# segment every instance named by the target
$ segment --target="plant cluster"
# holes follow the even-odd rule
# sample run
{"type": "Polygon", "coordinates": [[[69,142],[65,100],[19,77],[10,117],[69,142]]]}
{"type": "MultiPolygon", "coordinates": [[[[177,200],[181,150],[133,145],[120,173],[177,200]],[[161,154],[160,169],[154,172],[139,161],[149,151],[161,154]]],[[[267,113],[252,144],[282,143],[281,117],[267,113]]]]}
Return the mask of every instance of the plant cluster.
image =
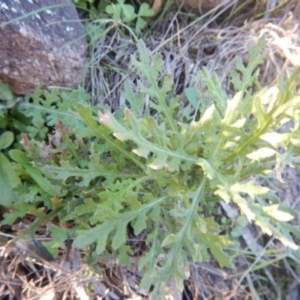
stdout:
{"type": "Polygon", "coordinates": [[[1,205],[8,209],[1,224],[11,224],[19,217],[29,214],[35,215],[38,221],[33,227],[50,220],[57,220],[50,228],[55,241],[47,246],[53,251],[69,236],[75,238],[73,246],[81,248],[89,246],[91,257],[116,255],[117,261],[129,264],[132,250],[127,243],[127,227],[132,227],[136,236],[146,230],[147,251],[139,261],[139,268],[145,272],[141,285],[148,289],[154,284],[153,296],[161,293],[163,286],[170,278],[174,278],[181,289],[185,275],[183,271],[191,262],[209,261],[212,254],[221,267],[233,267],[232,260],[239,252],[238,228],[220,220],[222,214],[219,204],[223,202],[236,206],[239,212],[239,227],[254,223],[267,235],[272,235],[293,251],[299,251],[295,240],[300,238],[300,230],[288,223],[296,216],[295,212],[284,204],[273,191],[256,183],[257,176],[270,177],[283,166],[299,164],[300,124],[300,97],[296,92],[299,82],[296,71],[288,80],[280,79],[278,85],[267,89],[259,85],[259,65],[263,58],[262,51],[265,42],[261,39],[256,47],[249,47],[249,62],[247,66],[238,58],[231,82],[235,95],[225,94],[216,76],[210,74],[204,69],[198,76],[204,90],[199,91],[190,87],[186,94],[186,102],[174,94],[173,83],[169,76],[161,76],[164,65],[160,54],[151,55],[142,41],[138,42],[139,58],[131,57],[139,77],[137,94],[129,84],[125,84],[123,93],[128,105],[114,112],[104,107],[90,107],[86,93],[82,90],[65,93],[38,91],[13,107],[0,110],[0,142],[1,156],[0,173],[1,205]]]}
{"type": "Polygon", "coordinates": [[[74,0],[74,3],[79,7],[88,11],[91,17],[97,18],[105,12],[107,16],[112,18],[116,22],[121,22],[129,26],[134,30],[136,34],[140,34],[141,30],[147,26],[147,19],[155,14],[150,7],[148,3],[143,3],[137,6],[131,3],[125,2],[125,0],[117,0],[115,4],[108,1],[103,0],[96,4],[94,0],[74,0]]]}

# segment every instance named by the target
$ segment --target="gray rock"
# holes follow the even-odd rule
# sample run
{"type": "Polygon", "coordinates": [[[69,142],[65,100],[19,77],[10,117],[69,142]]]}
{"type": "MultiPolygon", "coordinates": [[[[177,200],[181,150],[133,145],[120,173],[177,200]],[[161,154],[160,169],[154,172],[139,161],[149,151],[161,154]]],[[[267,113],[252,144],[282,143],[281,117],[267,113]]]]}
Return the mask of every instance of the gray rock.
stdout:
{"type": "Polygon", "coordinates": [[[84,78],[84,66],[87,55],[87,44],[83,26],[80,21],[75,7],[72,0],[45,0],[41,1],[35,0],[1,0],[0,6],[0,80],[9,85],[13,93],[20,95],[30,93],[37,87],[46,88],[50,86],[76,87],[84,78]]]}

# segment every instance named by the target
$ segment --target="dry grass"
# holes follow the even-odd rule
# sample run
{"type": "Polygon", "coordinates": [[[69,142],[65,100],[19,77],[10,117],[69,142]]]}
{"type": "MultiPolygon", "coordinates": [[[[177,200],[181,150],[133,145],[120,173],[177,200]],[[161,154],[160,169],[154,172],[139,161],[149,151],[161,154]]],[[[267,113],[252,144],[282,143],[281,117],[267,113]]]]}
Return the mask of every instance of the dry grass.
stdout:
{"type": "MultiPolygon", "coordinates": [[[[236,1],[232,1],[224,7],[209,12],[204,15],[189,21],[190,17],[178,11],[172,11],[156,22],[155,28],[142,37],[153,53],[160,52],[165,60],[165,73],[173,75],[176,93],[180,95],[185,87],[202,85],[196,77],[199,70],[205,66],[211,73],[215,72],[221,80],[225,90],[230,92],[229,74],[234,65],[234,57],[239,56],[247,63],[247,44],[255,45],[259,37],[264,35],[267,41],[266,50],[267,55],[262,69],[261,80],[261,85],[272,85],[279,74],[288,76],[293,67],[300,64],[300,40],[298,20],[300,9],[298,1],[292,0],[276,6],[276,1],[265,1],[265,5],[258,4],[254,1],[245,1],[242,6],[236,1]]],[[[136,75],[130,61],[130,55],[137,56],[137,51],[135,41],[129,37],[123,35],[124,31],[120,26],[117,30],[113,25],[110,31],[98,40],[94,49],[91,63],[92,67],[90,86],[94,103],[105,103],[114,108],[124,105],[124,100],[121,95],[122,88],[125,81],[135,83],[136,75]]]]}
{"type": "Polygon", "coordinates": [[[3,244],[0,248],[0,299],[48,300],[55,299],[78,299],[82,300],[95,299],[133,299],[143,299],[147,298],[146,293],[138,288],[141,277],[137,269],[134,259],[130,268],[116,264],[114,260],[102,262],[100,258],[96,265],[91,268],[84,260],[88,258],[84,253],[70,247],[66,247],[62,244],[56,259],[50,254],[40,241],[49,241],[49,238],[27,239],[1,233],[0,238],[1,244],[3,244]],[[4,242],[8,237],[12,239],[8,242],[4,242]]]}
{"type": "MultiPolygon", "coordinates": [[[[263,34],[266,39],[266,56],[261,69],[261,85],[272,85],[279,74],[285,77],[289,75],[294,67],[300,65],[300,31],[299,27],[300,5],[299,0],[281,1],[270,0],[260,1],[240,1],[234,0],[197,18],[174,10],[156,21],[155,25],[143,38],[153,53],[160,52],[165,60],[165,72],[172,75],[175,83],[174,92],[182,96],[184,88],[191,86],[201,87],[197,73],[205,66],[210,73],[215,72],[220,79],[225,90],[231,92],[229,74],[233,67],[235,57],[239,56],[247,63],[247,44],[255,44],[263,34]]],[[[96,265],[96,269],[91,270],[86,263],[84,254],[71,249],[71,253],[62,245],[61,251],[55,260],[49,261],[39,254],[31,239],[26,242],[9,238],[2,234],[0,238],[1,244],[0,299],[124,299],[124,294],[130,299],[147,299],[146,292],[138,290],[137,286],[142,275],[137,270],[136,263],[139,258],[134,258],[130,268],[104,260],[96,265]]],[[[190,275],[185,282],[184,299],[282,299],[295,300],[300,299],[299,286],[299,272],[300,258],[294,256],[292,260],[286,256],[286,250],[273,239],[267,239],[253,228],[249,228],[242,234],[241,243],[245,245],[245,253],[235,259],[236,270],[227,270],[219,268],[215,263],[190,264],[190,275]]],[[[125,34],[126,30],[113,24],[102,36],[92,35],[91,52],[91,71],[89,87],[93,98],[93,104],[106,104],[115,109],[126,103],[121,94],[124,82],[135,83],[137,78],[130,61],[130,55],[137,55],[136,42],[125,34]]],[[[291,169],[280,170],[284,181],[280,182],[276,179],[267,183],[278,192],[281,199],[297,209],[300,215],[299,178],[299,171],[291,169]]],[[[173,288],[171,281],[167,293],[167,299],[181,299],[181,294],[173,288]]],[[[223,205],[222,210],[227,216],[232,217],[237,213],[233,207],[223,205]]]]}

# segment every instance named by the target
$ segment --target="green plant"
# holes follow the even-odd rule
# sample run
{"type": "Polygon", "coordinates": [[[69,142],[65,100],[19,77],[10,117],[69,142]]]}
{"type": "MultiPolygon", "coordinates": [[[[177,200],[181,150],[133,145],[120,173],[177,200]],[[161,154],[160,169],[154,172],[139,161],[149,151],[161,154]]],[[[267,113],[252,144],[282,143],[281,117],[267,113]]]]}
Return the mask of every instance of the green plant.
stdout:
{"type": "Polygon", "coordinates": [[[77,8],[79,8],[83,11],[87,12],[87,15],[91,18],[99,18],[99,16],[101,13],[103,4],[106,5],[107,5],[106,1],[100,1],[100,4],[96,4],[98,3],[98,1],[92,0],[73,0],[73,1],[77,8]]]}
{"type": "Polygon", "coordinates": [[[11,206],[12,202],[18,200],[13,190],[15,188],[21,184],[20,179],[13,165],[3,152],[12,144],[14,140],[14,136],[13,132],[9,131],[4,131],[0,136],[0,180],[1,200],[0,204],[6,206],[11,206]]]}
{"type": "Polygon", "coordinates": [[[87,6],[92,4],[96,1],[94,0],[73,0],[74,3],[80,7],[85,8],[89,7],[87,6]]]}
{"type": "Polygon", "coordinates": [[[179,98],[173,94],[173,84],[169,76],[161,77],[163,62],[159,54],[152,56],[142,41],[138,42],[139,60],[132,56],[132,61],[141,77],[138,83],[138,94],[126,83],[123,94],[129,106],[115,113],[104,109],[87,106],[86,101],[73,105],[66,96],[59,101],[46,93],[46,102],[41,104],[38,96],[33,103],[26,102],[22,103],[24,114],[35,124],[28,134],[22,135],[22,142],[25,152],[19,149],[10,150],[9,155],[17,166],[22,182],[15,190],[19,200],[9,206],[18,210],[5,215],[4,223],[11,223],[17,217],[29,212],[42,220],[58,217],[61,229],[53,225],[50,229],[56,239],[63,242],[69,231],[63,227],[70,221],[75,225],[68,234],[76,236],[74,247],[90,247],[98,255],[108,255],[112,252],[117,253],[117,260],[128,264],[131,250],[126,243],[128,225],[132,226],[136,235],[144,230],[148,230],[147,241],[148,250],[138,263],[145,273],[141,284],[148,289],[154,283],[153,297],[157,300],[164,284],[173,276],[180,288],[185,277],[183,272],[191,259],[196,262],[209,260],[211,253],[221,266],[232,267],[231,258],[238,253],[235,237],[239,235],[235,228],[245,225],[245,216],[248,223],[255,223],[265,234],[272,235],[294,251],[299,250],[292,237],[300,238],[300,231],[288,223],[295,215],[272,191],[255,183],[255,176],[272,176],[274,168],[280,169],[284,164],[299,164],[299,130],[300,98],[296,93],[296,88],[299,83],[296,70],[288,81],[280,80],[278,86],[263,90],[259,85],[259,71],[257,67],[263,58],[262,51],[264,43],[261,39],[256,49],[249,47],[249,64],[245,67],[241,60],[237,59],[237,67],[232,74],[232,84],[236,93],[229,101],[216,76],[212,76],[205,70],[199,73],[199,79],[204,83],[205,97],[211,101],[195,101],[196,93],[188,95],[192,100],[183,111],[179,98]],[[220,216],[217,208],[220,201],[236,204],[242,217],[236,220],[232,233],[228,232],[228,225],[216,222],[220,216]],[[54,129],[45,141],[34,129],[40,126],[41,119],[54,129]],[[145,108],[145,97],[152,99],[145,108]],[[230,245],[237,250],[229,250],[230,245]],[[255,94],[252,89],[259,89],[255,94]]]}
{"type": "Polygon", "coordinates": [[[137,14],[133,5],[125,3],[125,0],[118,0],[116,4],[111,4],[107,6],[105,10],[114,20],[118,21],[122,21],[127,24],[130,25],[134,20],[135,22],[135,31],[138,35],[144,27],[148,24],[147,23],[144,18],[151,17],[154,13],[147,3],[142,3],[139,7],[137,14]]]}
{"type": "MultiPolygon", "coordinates": [[[[19,150],[21,145],[15,142],[22,140],[26,144],[23,137],[34,138],[39,142],[45,139],[59,118],[64,118],[66,124],[69,120],[69,126],[77,126],[76,121],[68,111],[73,102],[79,98],[83,101],[88,102],[88,95],[81,89],[67,93],[56,90],[49,92],[37,89],[35,93],[22,98],[14,98],[7,85],[0,83],[0,98],[2,103],[0,107],[0,152],[0,159],[1,163],[0,170],[0,183],[3,193],[0,201],[0,205],[9,207],[14,203],[19,199],[13,189],[18,187],[20,188],[21,182],[20,178],[26,172],[35,178],[40,182],[38,178],[41,174],[38,168],[27,164],[24,170],[20,169],[21,165],[11,162],[8,155],[9,151],[19,151],[20,155],[15,159],[17,160],[24,156],[23,152],[19,150]]],[[[20,216],[25,214],[27,210],[19,209],[20,216]]]]}

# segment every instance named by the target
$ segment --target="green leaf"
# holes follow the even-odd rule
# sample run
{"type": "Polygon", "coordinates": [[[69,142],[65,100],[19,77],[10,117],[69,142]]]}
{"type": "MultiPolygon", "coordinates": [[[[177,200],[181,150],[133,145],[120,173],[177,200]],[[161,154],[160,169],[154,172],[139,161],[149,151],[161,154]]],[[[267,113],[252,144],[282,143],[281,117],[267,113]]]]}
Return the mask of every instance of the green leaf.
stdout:
{"type": "Polygon", "coordinates": [[[212,105],[206,109],[198,123],[198,125],[196,122],[191,124],[191,126],[196,125],[196,123],[199,127],[203,126],[213,120],[213,119],[215,112],[216,108],[215,105],[212,105]]]}
{"type": "Polygon", "coordinates": [[[293,220],[294,218],[291,214],[283,211],[279,209],[279,205],[277,204],[275,205],[271,205],[263,207],[263,211],[268,215],[275,219],[276,220],[282,222],[287,222],[293,220]]]}
{"type": "Polygon", "coordinates": [[[292,249],[295,250],[299,249],[299,247],[293,240],[293,239],[288,232],[283,229],[288,228],[283,225],[284,226],[280,226],[276,225],[276,227],[271,223],[269,218],[261,215],[262,214],[257,214],[255,219],[255,223],[260,227],[263,233],[270,235],[274,235],[274,237],[281,241],[283,245],[292,249]]]}
{"type": "Polygon", "coordinates": [[[118,3],[116,4],[111,4],[106,7],[105,11],[110,15],[117,21],[121,19],[125,22],[129,23],[137,17],[136,13],[135,13],[133,5],[127,4],[125,4],[124,0],[118,0],[118,3]]]}
{"type": "Polygon", "coordinates": [[[226,109],[224,117],[222,121],[225,124],[229,126],[233,124],[236,120],[239,113],[238,106],[239,106],[242,99],[242,92],[238,92],[233,98],[232,100],[228,100],[227,103],[227,109],[226,109]]]}
{"type": "Polygon", "coordinates": [[[127,151],[124,143],[118,141],[111,136],[111,132],[102,126],[101,126],[95,121],[91,108],[82,104],[78,103],[75,107],[76,111],[79,113],[80,117],[85,124],[90,130],[90,136],[95,136],[103,140],[113,151],[118,153],[118,155],[123,155],[130,160],[136,165],[144,171],[145,167],[135,155],[127,151]]]}
{"type": "Polygon", "coordinates": [[[259,149],[252,152],[248,154],[247,153],[247,157],[251,159],[256,161],[260,161],[266,158],[268,158],[274,156],[277,152],[277,151],[271,148],[265,147],[263,147],[259,149]]]}
{"type": "Polygon", "coordinates": [[[168,234],[164,239],[162,242],[161,247],[169,247],[173,245],[176,241],[177,238],[175,234],[168,234]]]}
{"type": "Polygon", "coordinates": [[[147,85],[144,84],[144,81],[139,81],[138,84],[141,92],[148,96],[153,97],[154,101],[150,102],[151,107],[164,116],[165,121],[167,128],[171,128],[175,133],[177,128],[176,120],[174,117],[174,112],[177,108],[179,104],[177,98],[172,98],[168,100],[169,93],[171,92],[174,84],[172,81],[171,76],[165,75],[162,81],[162,84],[159,84],[158,78],[160,78],[163,67],[163,61],[161,55],[159,54],[152,55],[152,54],[146,47],[145,43],[141,40],[139,40],[138,43],[139,61],[133,56],[131,56],[132,63],[143,75],[147,80],[147,85]],[[157,104],[155,103],[157,100],[157,104]]]}
{"type": "Polygon", "coordinates": [[[260,195],[264,195],[268,193],[270,189],[266,187],[260,185],[254,184],[256,183],[252,180],[247,181],[249,182],[238,183],[232,184],[230,188],[233,193],[247,193],[253,200],[256,196],[260,195]]]}
{"type": "Polygon", "coordinates": [[[202,167],[203,171],[204,172],[208,179],[212,179],[215,178],[216,174],[214,169],[213,168],[209,163],[207,160],[199,158],[197,162],[198,165],[202,167]]]}
{"type": "Polygon", "coordinates": [[[124,91],[122,92],[122,96],[127,100],[130,105],[131,110],[133,111],[136,116],[139,116],[141,113],[143,109],[143,106],[144,100],[143,96],[140,92],[137,96],[134,92],[133,88],[129,83],[127,80],[124,84],[124,91]]]}
{"type": "Polygon", "coordinates": [[[1,190],[0,204],[7,207],[11,205],[12,203],[17,201],[17,197],[15,193],[13,192],[13,188],[14,188],[20,185],[21,183],[20,179],[17,174],[12,163],[10,162],[4,154],[0,153],[0,192],[1,190]]]}
{"type": "Polygon", "coordinates": [[[27,158],[25,153],[19,150],[10,150],[9,154],[11,158],[22,166],[35,182],[39,185],[41,189],[49,195],[52,196],[63,196],[64,192],[61,191],[60,187],[51,184],[49,180],[45,178],[43,173],[39,168],[32,165],[30,163],[27,158]]]}
{"type": "Polygon", "coordinates": [[[150,8],[148,3],[142,3],[140,6],[137,17],[136,25],[135,30],[136,28],[136,33],[139,34],[143,28],[144,28],[147,26],[147,22],[145,21],[143,17],[150,17],[154,15],[154,11],[150,8]]]}
{"type": "Polygon", "coordinates": [[[135,221],[135,222],[132,223],[132,226],[134,230],[135,235],[136,235],[140,234],[143,230],[147,228],[146,219],[147,221],[147,216],[145,214],[142,214],[138,215],[135,221]]]}
{"type": "Polygon", "coordinates": [[[102,253],[105,249],[108,232],[108,226],[103,226],[100,230],[99,226],[98,226],[88,230],[78,231],[78,235],[76,239],[74,240],[73,245],[75,247],[82,248],[84,247],[92,244],[98,240],[97,250],[98,254],[102,253]],[[97,234],[101,234],[100,236],[97,234]]]}
{"type": "Polygon", "coordinates": [[[179,148],[176,152],[170,149],[166,146],[166,141],[160,138],[164,134],[159,131],[164,131],[164,127],[159,127],[155,123],[151,129],[157,131],[153,134],[158,134],[157,139],[161,141],[161,145],[153,143],[147,140],[143,135],[141,131],[141,124],[137,122],[137,120],[133,114],[126,108],[125,113],[126,118],[132,129],[129,129],[121,124],[110,112],[99,112],[99,122],[106,126],[112,131],[114,136],[121,141],[125,141],[130,140],[136,143],[138,147],[132,151],[141,157],[148,158],[151,152],[154,154],[153,157],[148,165],[151,169],[158,170],[162,168],[167,168],[172,171],[173,170],[178,170],[182,160],[190,162],[197,162],[196,158],[188,155],[184,153],[179,148]]]}
{"type": "Polygon", "coordinates": [[[207,237],[208,243],[208,245],[212,253],[217,260],[218,262],[221,267],[233,268],[232,259],[228,254],[223,251],[221,244],[217,244],[209,239],[209,237],[207,237]]]}
{"type": "Polygon", "coordinates": [[[140,6],[138,14],[139,17],[150,17],[154,15],[154,12],[150,7],[148,3],[142,3],[140,6]]]}
{"type": "Polygon", "coordinates": [[[113,4],[106,6],[105,10],[107,14],[111,15],[114,20],[120,20],[121,18],[121,13],[122,11],[120,6],[116,4],[113,4]]]}
{"type": "Polygon", "coordinates": [[[276,118],[280,116],[281,115],[290,115],[296,117],[297,117],[297,109],[298,109],[299,111],[300,101],[300,96],[294,96],[294,97],[285,103],[282,104],[275,107],[277,108],[276,110],[273,114],[273,118],[276,118]],[[298,108],[296,109],[294,108],[298,108]]]}
{"type": "Polygon", "coordinates": [[[139,17],[137,17],[137,19],[135,29],[137,34],[139,34],[140,33],[142,29],[146,27],[147,23],[143,18],[139,17]]]}
{"type": "Polygon", "coordinates": [[[120,221],[120,222],[118,225],[114,235],[112,239],[112,246],[114,250],[116,250],[122,246],[126,241],[126,235],[128,223],[129,223],[128,220],[125,219],[124,221],[120,221]]]}
{"type": "Polygon", "coordinates": [[[101,165],[95,165],[91,164],[88,168],[84,169],[76,167],[71,166],[68,162],[62,162],[60,167],[47,165],[42,168],[47,177],[61,180],[65,181],[69,178],[74,177],[80,177],[84,180],[79,185],[85,187],[89,186],[90,182],[94,179],[98,177],[103,177],[111,181],[117,178],[122,178],[137,177],[134,175],[126,174],[117,170],[115,166],[109,165],[111,166],[101,165]]]}
{"type": "Polygon", "coordinates": [[[254,47],[252,43],[248,43],[247,47],[249,55],[248,65],[244,66],[242,59],[240,57],[236,57],[236,66],[231,73],[231,81],[236,91],[240,91],[245,92],[255,84],[259,85],[258,84],[258,80],[259,70],[257,70],[258,65],[262,62],[266,54],[263,50],[266,44],[266,38],[262,36],[254,47]]]}
{"type": "Polygon", "coordinates": [[[8,101],[13,100],[14,97],[10,89],[8,84],[5,84],[0,81],[0,100],[8,101]]]}
{"type": "Polygon", "coordinates": [[[14,136],[13,132],[9,131],[7,131],[3,133],[0,137],[0,151],[1,149],[5,149],[7,148],[12,144],[14,140],[14,136]]]}
{"type": "Polygon", "coordinates": [[[199,105],[199,95],[197,89],[194,87],[189,87],[185,89],[184,92],[189,102],[193,107],[193,108],[198,109],[199,105]]]}
{"type": "Polygon", "coordinates": [[[275,148],[279,147],[280,146],[285,145],[289,142],[291,138],[291,134],[285,133],[272,132],[268,132],[264,134],[260,136],[260,138],[268,143],[275,148]]]}
{"type": "Polygon", "coordinates": [[[61,244],[69,238],[70,229],[66,228],[59,227],[52,224],[49,229],[55,242],[57,246],[57,247],[62,245],[61,244]]]}
{"type": "Polygon", "coordinates": [[[2,216],[5,218],[1,221],[1,225],[6,225],[6,224],[10,225],[14,223],[18,218],[21,218],[25,216],[28,211],[29,205],[26,203],[17,203],[17,210],[9,213],[6,213],[2,216]]]}
{"type": "MultiPolygon", "coordinates": [[[[115,250],[125,243],[126,239],[126,232],[127,224],[134,221],[139,215],[149,213],[153,209],[160,203],[165,201],[167,197],[161,197],[163,198],[156,199],[152,202],[148,204],[145,204],[136,210],[127,212],[112,216],[111,220],[107,220],[103,223],[91,229],[87,230],[78,231],[78,235],[74,242],[74,247],[82,247],[86,246],[95,242],[97,243],[97,253],[100,254],[104,251],[106,247],[106,243],[109,235],[115,232],[112,241],[112,245],[115,250]]],[[[98,208],[102,211],[102,207],[98,208]]]]}
{"type": "Polygon", "coordinates": [[[137,17],[137,15],[136,14],[133,6],[129,4],[125,4],[123,5],[122,6],[122,10],[123,20],[128,23],[129,23],[137,17]]]}
{"type": "Polygon", "coordinates": [[[80,128],[82,124],[74,115],[70,110],[77,102],[87,102],[89,98],[86,92],[81,88],[69,92],[62,92],[57,89],[53,89],[49,91],[37,89],[33,94],[26,96],[24,101],[19,104],[19,108],[26,117],[31,119],[31,126],[28,126],[28,130],[29,136],[33,138],[37,136],[45,138],[50,127],[55,125],[60,120],[65,125],[67,125],[73,128],[80,128]]]}

